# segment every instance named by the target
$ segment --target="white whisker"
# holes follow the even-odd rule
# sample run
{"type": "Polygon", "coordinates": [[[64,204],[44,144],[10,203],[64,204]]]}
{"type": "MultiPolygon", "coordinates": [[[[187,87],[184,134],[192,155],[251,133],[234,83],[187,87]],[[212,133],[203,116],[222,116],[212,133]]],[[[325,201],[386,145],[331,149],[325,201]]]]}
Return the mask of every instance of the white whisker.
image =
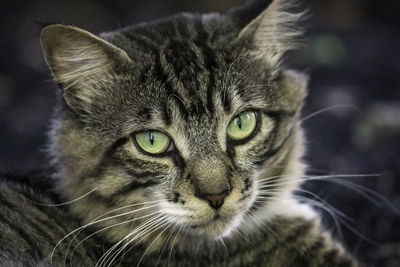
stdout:
{"type": "Polygon", "coordinates": [[[247,215],[258,224],[263,227],[268,231],[275,235],[276,238],[278,238],[278,236],[275,231],[274,231],[267,225],[263,222],[258,219],[250,210],[249,212],[248,210],[247,215]]]}
{"type": "Polygon", "coordinates": [[[136,218],[121,222],[108,226],[96,231],[93,233],[87,236],[76,245],[72,251],[70,256],[72,259],[75,250],[85,241],[89,238],[98,233],[109,229],[114,227],[118,226],[132,222],[145,218],[161,213],[158,211],[156,212],[138,217],[136,217],[136,218]]]}
{"type": "Polygon", "coordinates": [[[172,253],[175,243],[177,237],[181,230],[183,229],[184,225],[182,225],[177,231],[175,236],[173,240],[171,245],[170,246],[170,251],[169,253],[167,266],[169,266],[170,260],[172,253]]]}
{"type": "MultiPolygon", "coordinates": [[[[354,221],[354,220],[339,210],[335,208],[329,203],[325,200],[316,194],[307,190],[301,189],[296,189],[296,191],[305,193],[312,196],[313,197],[317,199],[318,202],[319,200],[322,205],[325,205],[330,209],[336,214],[337,214],[344,219],[346,219],[350,221],[354,221]]],[[[295,197],[298,195],[294,195],[295,197]]]]}
{"type": "MultiPolygon", "coordinates": [[[[344,175],[335,175],[331,176],[310,176],[305,180],[325,181],[332,182],[346,187],[353,190],[363,196],[374,204],[376,205],[380,205],[380,201],[384,202],[389,208],[397,214],[399,214],[399,210],[385,197],[375,191],[360,185],[353,182],[342,179],[340,178],[345,178],[350,176],[344,175]]],[[[374,174],[367,175],[351,175],[351,177],[377,177],[380,175],[374,174]]]]}
{"type": "MultiPolygon", "coordinates": [[[[132,232],[127,235],[122,239],[111,247],[98,261],[95,266],[101,266],[107,263],[108,262],[107,257],[113,257],[113,255],[115,255],[113,251],[114,250],[122,243],[136,233],[144,229],[146,230],[149,227],[153,226],[153,225],[158,223],[164,219],[164,216],[160,215],[150,219],[144,222],[137,228],[132,232]]],[[[124,247],[136,238],[135,236],[133,239],[127,242],[126,243],[124,247]]]]}
{"type": "Polygon", "coordinates": [[[127,253],[134,247],[141,242],[147,237],[162,227],[169,224],[167,223],[169,222],[165,222],[166,216],[161,216],[159,219],[153,222],[145,224],[138,228],[133,232],[131,233],[126,237],[123,239],[126,239],[130,237],[134,234],[138,232],[140,232],[136,235],[130,240],[124,244],[124,246],[117,251],[113,253],[114,254],[109,257],[112,257],[111,261],[114,261],[118,254],[123,251],[126,247],[130,245],[130,247],[127,251],[125,251],[121,257],[121,258],[127,253]],[[136,243],[132,245],[131,246],[130,244],[137,239],[136,243]],[[140,236],[141,238],[137,240],[140,236]]]}
{"type": "MultiPolygon", "coordinates": [[[[146,249],[143,254],[136,266],[137,267],[138,267],[148,251],[154,243],[168,228],[167,226],[165,229],[158,234],[146,249]]],[[[168,225],[169,223],[167,222],[166,224],[168,225]]]]}
{"type": "MultiPolygon", "coordinates": [[[[107,212],[97,217],[87,224],[79,227],[69,233],[59,240],[53,249],[50,257],[51,264],[55,251],[60,244],[67,238],[71,235],[91,225],[105,220],[109,219],[111,218],[107,218],[100,220],[96,220],[112,212],[130,207],[141,205],[148,203],[154,203],[161,202],[161,200],[157,201],[155,201],[139,203],[134,204],[118,208],[107,212]]],[[[122,215],[116,215],[117,217],[120,216],[124,216],[122,215]]]]}
{"type": "Polygon", "coordinates": [[[72,200],[66,202],[54,204],[49,204],[37,202],[28,198],[21,194],[19,195],[31,202],[37,205],[51,207],[55,207],[67,205],[71,204],[80,200],[83,198],[84,198],[92,193],[98,189],[97,187],[88,192],[72,200]]]}
{"type": "MultiPolygon", "coordinates": [[[[66,236],[66,237],[73,233],[77,231],[72,239],[69,244],[66,251],[64,258],[66,260],[68,252],[69,249],[72,243],[82,230],[91,225],[96,224],[101,222],[119,217],[124,216],[131,214],[133,214],[140,211],[153,208],[157,206],[158,205],[152,205],[145,207],[127,212],[108,217],[98,220],[95,219],[99,218],[110,212],[105,213],[102,215],[97,217],[89,223],[82,226],[76,229],[66,236]]],[[[102,228],[104,229],[95,232],[79,242],[79,244],[88,239],[88,238],[101,231],[108,229],[109,228],[102,228]]],[[[135,221],[133,220],[128,220],[130,221],[126,221],[126,222],[135,221]]],[[[77,248],[76,246],[74,250],[77,248]]],[[[72,258],[72,253],[71,256],[72,258]]]]}
{"type": "Polygon", "coordinates": [[[342,108],[351,108],[356,110],[360,114],[362,113],[359,107],[355,105],[351,104],[337,104],[339,105],[335,105],[325,108],[324,108],[320,110],[310,114],[300,120],[300,122],[303,122],[314,117],[318,115],[335,109],[342,108]]]}
{"type": "MultiPolygon", "coordinates": [[[[298,200],[303,201],[311,205],[322,209],[326,211],[332,218],[337,229],[339,237],[342,241],[343,239],[343,232],[340,224],[339,221],[343,223],[343,221],[342,219],[337,217],[337,213],[338,210],[334,208],[328,203],[327,202],[321,203],[312,199],[309,199],[309,198],[297,195],[293,196],[298,200]]],[[[339,213],[338,215],[341,216],[339,213]]],[[[341,214],[343,213],[341,212],[340,212],[341,214]]]]}

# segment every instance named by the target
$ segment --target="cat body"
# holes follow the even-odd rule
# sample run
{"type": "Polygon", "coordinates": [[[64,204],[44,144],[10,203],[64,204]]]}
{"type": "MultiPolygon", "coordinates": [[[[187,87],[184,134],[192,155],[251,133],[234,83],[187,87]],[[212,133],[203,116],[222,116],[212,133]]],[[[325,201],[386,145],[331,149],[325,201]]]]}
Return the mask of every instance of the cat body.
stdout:
{"type": "MultiPolygon", "coordinates": [[[[64,264],[64,255],[57,252],[54,257],[54,265],[51,263],[50,256],[54,248],[59,240],[72,231],[79,227],[79,221],[71,216],[72,215],[60,207],[52,206],[45,206],[54,204],[54,200],[50,198],[51,195],[37,187],[37,182],[44,178],[49,178],[44,174],[36,175],[32,174],[28,177],[33,177],[36,183],[32,185],[27,181],[25,181],[27,177],[5,176],[1,177],[0,191],[1,213],[0,232],[0,266],[61,266],[64,264]]],[[[77,250],[73,262],[73,266],[93,266],[97,245],[92,239],[88,241],[89,249],[85,246],[77,250]]],[[[60,250],[65,249],[69,242],[60,246],[60,250]]],[[[84,238],[76,239],[75,245],[84,238]]],[[[97,256],[101,256],[100,252],[97,256]]]]}
{"type": "Polygon", "coordinates": [[[2,231],[0,261],[17,264],[61,266],[69,261],[75,266],[131,265],[153,266],[357,266],[356,261],[321,227],[319,216],[308,206],[299,202],[292,193],[301,183],[305,167],[301,160],[303,153],[303,136],[299,121],[300,111],[306,92],[307,79],[301,74],[283,67],[282,58],[285,52],[296,47],[296,38],[302,34],[296,27],[301,14],[290,13],[290,1],[254,1],[224,14],[183,14],[151,23],[132,26],[97,36],[75,27],[62,25],[49,25],[42,30],[41,39],[46,60],[63,93],[51,129],[49,151],[53,173],[22,183],[6,178],[2,183],[2,209],[0,227],[2,231]],[[34,189],[39,180],[50,184],[51,191],[34,189]],[[27,227],[18,227],[22,220],[27,227]],[[59,206],[60,201],[69,204],[59,206]]]}

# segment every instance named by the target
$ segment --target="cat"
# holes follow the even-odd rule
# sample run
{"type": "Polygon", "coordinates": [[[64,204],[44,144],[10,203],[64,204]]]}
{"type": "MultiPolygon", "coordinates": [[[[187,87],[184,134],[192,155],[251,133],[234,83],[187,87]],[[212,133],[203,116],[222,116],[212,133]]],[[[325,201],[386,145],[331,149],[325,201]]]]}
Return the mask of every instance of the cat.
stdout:
{"type": "Polygon", "coordinates": [[[0,262],[5,266],[106,266],[360,266],[355,258],[323,228],[319,215],[310,207],[294,198],[293,191],[300,186],[306,166],[301,160],[304,149],[304,140],[299,118],[307,86],[307,76],[284,67],[283,56],[290,50],[295,49],[302,34],[299,23],[303,13],[291,12],[294,1],[260,1],[256,0],[222,14],[180,14],[166,19],[131,26],[97,36],[77,27],[57,24],[48,25],[41,30],[41,41],[46,61],[62,92],[52,123],[49,139],[50,169],[23,177],[3,175],[0,186],[0,262]]]}

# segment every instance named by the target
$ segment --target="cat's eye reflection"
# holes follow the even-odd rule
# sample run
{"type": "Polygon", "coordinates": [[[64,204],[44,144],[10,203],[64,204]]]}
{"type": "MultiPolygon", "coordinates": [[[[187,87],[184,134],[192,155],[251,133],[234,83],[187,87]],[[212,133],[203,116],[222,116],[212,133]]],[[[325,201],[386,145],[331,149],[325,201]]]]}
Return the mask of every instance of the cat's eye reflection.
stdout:
{"type": "Polygon", "coordinates": [[[166,135],[158,131],[152,130],[148,131],[147,131],[136,133],[134,136],[136,142],[139,147],[144,151],[151,154],[160,154],[167,151],[171,146],[171,139],[166,135]]]}

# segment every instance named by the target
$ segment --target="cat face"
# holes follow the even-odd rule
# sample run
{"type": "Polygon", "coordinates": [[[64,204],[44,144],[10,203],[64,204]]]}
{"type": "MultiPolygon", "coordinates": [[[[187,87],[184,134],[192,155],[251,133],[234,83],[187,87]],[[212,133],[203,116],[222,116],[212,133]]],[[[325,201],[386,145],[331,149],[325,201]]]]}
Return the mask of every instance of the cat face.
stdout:
{"type": "Polygon", "coordinates": [[[287,194],[297,182],[291,178],[300,155],[299,146],[298,112],[305,94],[304,77],[294,72],[283,70],[280,65],[280,56],[292,46],[284,32],[272,32],[277,29],[283,29],[287,21],[283,20],[279,5],[275,3],[265,11],[260,6],[256,17],[240,17],[240,10],[234,10],[225,15],[181,15],[159,22],[125,28],[118,31],[104,34],[100,38],[72,26],[52,25],[43,29],[41,37],[46,59],[55,78],[62,88],[64,97],[59,116],[53,125],[51,150],[60,168],[60,185],[66,197],[72,199],[89,192],[89,196],[75,203],[73,209],[85,222],[100,229],[112,241],[141,241],[155,234],[167,234],[179,230],[189,235],[216,238],[229,235],[240,226],[250,212],[267,206],[282,195],[287,194]]]}

